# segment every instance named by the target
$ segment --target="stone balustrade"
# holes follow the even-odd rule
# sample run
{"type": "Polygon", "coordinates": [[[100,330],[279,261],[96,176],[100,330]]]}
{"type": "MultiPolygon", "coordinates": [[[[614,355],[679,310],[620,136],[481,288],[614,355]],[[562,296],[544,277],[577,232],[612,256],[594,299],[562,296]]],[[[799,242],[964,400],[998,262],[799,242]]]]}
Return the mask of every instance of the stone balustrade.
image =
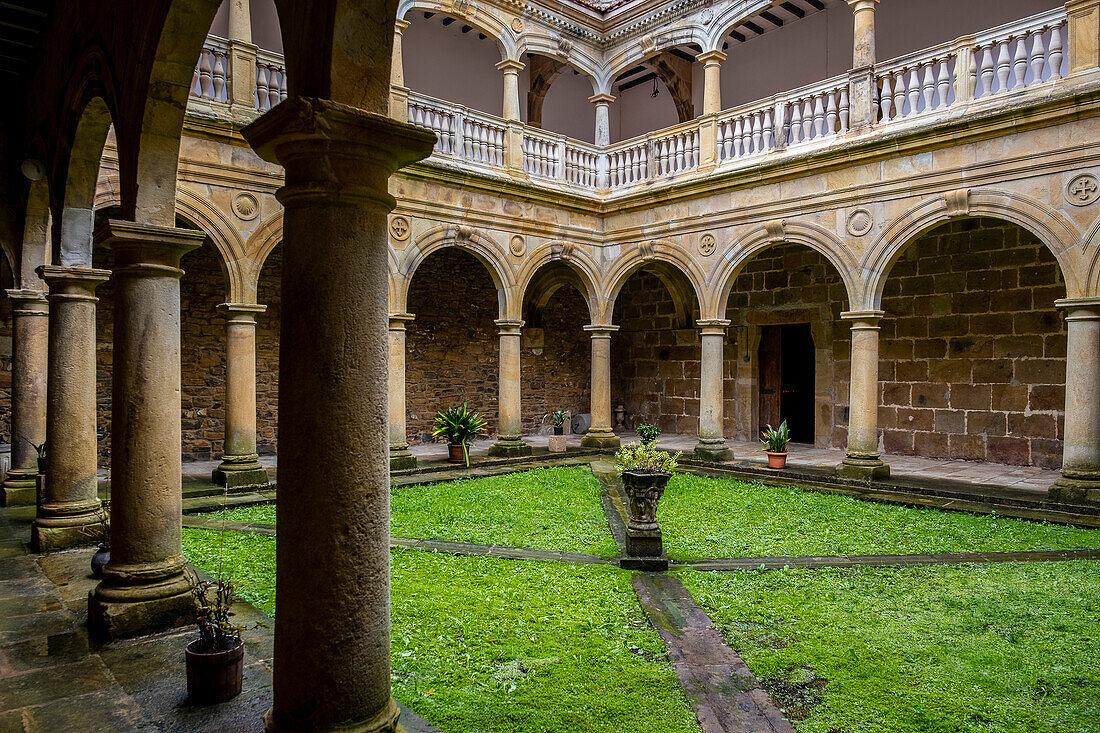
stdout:
{"type": "Polygon", "coordinates": [[[286,73],[281,55],[262,50],[257,53],[255,106],[258,111],[265,112],[287,97],[286,73]]]}

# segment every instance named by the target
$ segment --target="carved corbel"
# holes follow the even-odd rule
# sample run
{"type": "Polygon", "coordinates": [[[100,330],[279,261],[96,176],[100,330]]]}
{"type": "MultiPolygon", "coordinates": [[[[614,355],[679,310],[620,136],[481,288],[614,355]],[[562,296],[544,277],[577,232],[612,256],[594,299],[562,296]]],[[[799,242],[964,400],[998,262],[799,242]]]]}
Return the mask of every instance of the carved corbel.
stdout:
{"type": "Polygon", "coordinates": [[[945,202],[947,216],[951,218],[969,216],[970,212],[970,189],[960,189],[943,194],[945,202]]]}
{"type": "Polygon", "coordinates": [[[767,232],[770,243],[780,243],[786,241],[787,237],[785,231],[785,220],[772,220],[765,223],[765,228],[767,232]]]}

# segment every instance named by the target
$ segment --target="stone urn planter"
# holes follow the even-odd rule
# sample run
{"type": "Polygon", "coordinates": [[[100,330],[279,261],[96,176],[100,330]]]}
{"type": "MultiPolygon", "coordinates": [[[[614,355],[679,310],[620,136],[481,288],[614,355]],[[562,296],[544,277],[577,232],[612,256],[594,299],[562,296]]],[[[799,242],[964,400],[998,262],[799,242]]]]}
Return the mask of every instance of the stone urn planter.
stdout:
{"type": "Polygon", "coordinates": [[[243,680],[243,663],[244,645],[241,639],[235,639],[235,644],[224,651],[202,652],[204,640],[200,638],[189,642],[185,649],[187,688],[189,702],[193,704],[212,704],[227,701],[241,693],[243,680]]]}
{"type": "Polygon", "coordinates": [[[671,477],[672,473],[638,470],[622,471],[621,477],[629,508],[629,518],[626,534],[626,557],[620,563],[623,568],[643,570],[667,570],[667,559],[664,555],[662,534],[656,515],[659,502],[671,477]]]}
{"type": "Polygon", "coordinates": [[[788,452],[784,452],[780,453],[767,451],[766,453],[768,460],[768,467],[772,469],[785,469],[788,452]]]}
{"type": "Polygon", "coordinates": [[[548,450],[553,453],[564,453],[567,449],[566,438],[564,435],[556,434],[548,436],[548,450]]]}

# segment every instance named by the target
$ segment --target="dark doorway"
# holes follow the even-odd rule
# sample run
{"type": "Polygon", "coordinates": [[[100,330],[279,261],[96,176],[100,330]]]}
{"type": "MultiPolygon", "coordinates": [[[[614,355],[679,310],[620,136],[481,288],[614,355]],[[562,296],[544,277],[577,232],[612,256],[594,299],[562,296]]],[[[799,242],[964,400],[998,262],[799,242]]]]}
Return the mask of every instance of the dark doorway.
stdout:
{"type": "Polygon", "coordinates": [[[759,354],[760,428],[767,425],[778,426],[785,418],[791,433],[792,442],[814,444],[815,351],[809,323],[762,327],[759,354]]]}

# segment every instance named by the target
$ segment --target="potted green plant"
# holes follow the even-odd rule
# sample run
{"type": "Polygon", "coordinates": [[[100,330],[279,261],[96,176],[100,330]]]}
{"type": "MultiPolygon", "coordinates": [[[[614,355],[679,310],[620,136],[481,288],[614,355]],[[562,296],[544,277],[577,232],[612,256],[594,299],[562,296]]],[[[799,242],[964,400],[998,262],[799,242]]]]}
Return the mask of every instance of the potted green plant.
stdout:
{"type": "Polygon", "coordinates": [[[40,474],[44,474],[46,470],[46,443],[36,444],[26,438],[23,439],[35,449],[37,456],[37,472],[40,474]]]}
{"type": "MultiPolygon", "coordinates": [[[[663,546],[660,527],[656,517],[657,508],[668,482],[678,467],[679,452],[674,457],[656,448],[655,443],[637,443],[632,442],[623,446],[615,456],[616,469],[622,481],[629,505],[629,520],[627,526],[627,556],[660,559],[663,555],[663,546]]],[[[659,569],[661,568],[637,565],[633,569],[659,569]]],[[[667,559],[663,563],[667,568],[667,559]]]]}
{"type": "Polygon", "coordinates": [[[432,434],[435,437],[443,437],[447,439],[449,452],[448,461],[452,463],[463,463],[469,468],[469,446],[475,437],[485,431],[487,425],[485,420],[477,413],[469,410],[465,402],[461,407],[450,408],[437,414],[435,427],[432,434]]]}
{"type": "Polygon", "coordinates": [[[661,433],[660,428],[655,425],[646,423],[642,423],[637,426],[636,432],[643,445],[650,446],[656,442],[661,433]]]}
{"type": "Polygon", "coordinates": [[[568,412],[562,409],[558,409],[551,413],[551,418],[553,425],[554,435],[564,435],[564,429],[563,425],[568,416],[568,412]]]}
{"type": "Polygon", "coordinates": [[[242,690],[244,645],[241,636],[243,628],[233,624],[231,606],[238,600],[234,585],[222,576],[210,581],[200,580],[192,571],[189,576],[195,608],[195,619],[200,637],[188,643],[185,650],[188,699],[193,704],[208,704],[226,701],[238,695],[242,690]]]}
{"type": "Polygon", "coordinates": [[[766,452],[768,458],[768,468],[780,469],[785,468],[787,456],[787,445],[790,440],[790,433],[785,419],[778,428],[774,428],[769,424],[761,433],[761,442],[764,447],[756,452],[766,452]]]}

